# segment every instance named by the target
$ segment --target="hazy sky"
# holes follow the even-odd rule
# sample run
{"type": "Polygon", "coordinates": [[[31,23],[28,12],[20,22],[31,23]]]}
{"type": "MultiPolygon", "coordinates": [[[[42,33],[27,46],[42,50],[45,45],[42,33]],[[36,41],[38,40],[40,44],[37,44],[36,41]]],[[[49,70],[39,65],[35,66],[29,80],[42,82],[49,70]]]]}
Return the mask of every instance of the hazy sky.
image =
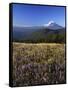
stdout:
{"type": "Polygon", "coordinates": [[[65,26],[65,7],[61,7],[51,6],[39,6],[29,5],[17,4],[13,4],[13,26],[40,26],[41,24],[41,26],[46,24],[50,22],[51,21],[53,21],[62,26],[65,26]]]}

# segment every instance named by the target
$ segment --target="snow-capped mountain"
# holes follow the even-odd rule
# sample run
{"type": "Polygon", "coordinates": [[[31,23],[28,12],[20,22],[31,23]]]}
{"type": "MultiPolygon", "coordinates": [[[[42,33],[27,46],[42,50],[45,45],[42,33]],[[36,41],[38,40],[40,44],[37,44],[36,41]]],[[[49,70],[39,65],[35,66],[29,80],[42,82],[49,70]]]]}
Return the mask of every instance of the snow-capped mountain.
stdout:
{"type": "Polygon", "coordinates": [[[44,24],[44,28],[45,27],[49,29],[56,30],[64,28],[63,27],[57,24],[53,21],[51,21],[47,24],[44,24]]]}

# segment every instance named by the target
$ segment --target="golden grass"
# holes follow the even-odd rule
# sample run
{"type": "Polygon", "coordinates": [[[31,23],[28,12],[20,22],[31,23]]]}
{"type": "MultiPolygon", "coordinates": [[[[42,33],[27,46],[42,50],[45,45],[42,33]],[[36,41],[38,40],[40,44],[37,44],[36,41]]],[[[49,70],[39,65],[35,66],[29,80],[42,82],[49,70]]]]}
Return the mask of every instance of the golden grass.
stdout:
{"type": "Polygon", "coordinates": [[[14,86],[25,86],[32,85],[47,84],[54,84],[65,83],[65,44],[48,43],[41,43],[37,44],[27,43],[13,43],[13,76],[14,86]]]}

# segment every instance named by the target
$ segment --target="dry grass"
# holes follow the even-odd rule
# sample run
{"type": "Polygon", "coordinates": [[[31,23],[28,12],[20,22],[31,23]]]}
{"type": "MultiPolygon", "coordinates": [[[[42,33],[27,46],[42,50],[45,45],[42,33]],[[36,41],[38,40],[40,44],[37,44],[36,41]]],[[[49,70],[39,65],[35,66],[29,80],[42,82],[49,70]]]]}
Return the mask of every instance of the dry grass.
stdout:
{"type": "Polygon", "coordinates": [[[50,84],[58,84],[65,83],[66,79],[65,81],[65,45],[63,44],[49,43],[51,44],[47,43],[48,44],[44,43],[35,44],[17,43],[13,43],[13,86],[26,86],[35,85],[50,84]]]}

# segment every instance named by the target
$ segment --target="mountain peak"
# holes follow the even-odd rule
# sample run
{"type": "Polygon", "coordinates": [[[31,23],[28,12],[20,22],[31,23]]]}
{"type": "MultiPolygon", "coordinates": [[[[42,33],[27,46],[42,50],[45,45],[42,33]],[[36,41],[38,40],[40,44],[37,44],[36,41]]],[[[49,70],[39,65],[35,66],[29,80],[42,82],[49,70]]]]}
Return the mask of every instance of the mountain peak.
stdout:
{"type": "Polygon", "coordinates": [[[48,24],[45,25],[48,26],[55,24],[55,22],[53,21],[49,21],[48,24]]]}
{"type": "Polygon", "coordinates": [[[45,27],[49,29],[57,30],[58,29],[62,29],[63,27],[57,24],[53,21],[49,21],[49,23],[48,24],[44,24],[45,27]]]}
{"type": "Polygon", "coordinates": [[[49,26],[54,26],[52,25],[57,24],[53,21],[49,21],[48,24],[45,24],[43,25],[48,27],[49,26]]]}

